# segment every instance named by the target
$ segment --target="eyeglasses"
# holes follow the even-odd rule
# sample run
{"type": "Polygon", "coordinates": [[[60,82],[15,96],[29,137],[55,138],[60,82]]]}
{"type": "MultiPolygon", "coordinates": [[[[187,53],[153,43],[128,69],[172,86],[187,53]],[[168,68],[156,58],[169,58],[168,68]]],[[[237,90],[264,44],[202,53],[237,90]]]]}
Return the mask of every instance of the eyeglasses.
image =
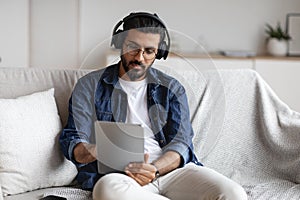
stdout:
{"type": "Polygon", "coordinates": [[[136,56],[137,55],[141,52],[142,52],[142,54],[145,60],[151,60],[156,57],[156,49],[154,48],[144,48],[144,50],[140,48],[137,44],[131,43],[126,44],[125,42],[125,49],[126,49],[125,53],[127,53],[132,56],[136,56]]]}

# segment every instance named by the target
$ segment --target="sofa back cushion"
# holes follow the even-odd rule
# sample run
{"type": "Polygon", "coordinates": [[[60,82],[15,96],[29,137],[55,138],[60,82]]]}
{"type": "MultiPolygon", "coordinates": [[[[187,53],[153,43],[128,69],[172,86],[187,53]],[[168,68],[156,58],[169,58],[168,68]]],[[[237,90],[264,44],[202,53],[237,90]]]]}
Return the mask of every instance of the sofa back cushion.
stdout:
{"type": "Polygon", "coordinates": [[[65,125],[67,119],[68,113],[68,101],[74,86],[74,85],[80,77],[89,72],[88,70],[73,70],[51,69],[29,68],[0,68],[0,98],[15,98],[19,96],[30,94],[38,91],[42,91],[51,88],[55,88],[55,98],[58,108],[59,114],[61,118],[63,126],[65,125]]]}

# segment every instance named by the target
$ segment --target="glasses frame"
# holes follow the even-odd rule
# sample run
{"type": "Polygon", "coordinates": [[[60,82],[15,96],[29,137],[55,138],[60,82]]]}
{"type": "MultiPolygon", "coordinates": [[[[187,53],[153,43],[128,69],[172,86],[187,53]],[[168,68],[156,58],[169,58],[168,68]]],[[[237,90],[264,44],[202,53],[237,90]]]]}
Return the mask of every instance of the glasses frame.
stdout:
{"type": "Polygon", "coordinates": [[[139,47],[139,45],[131,42],[130,43],[124,42],[125,50],[127,50],[123,53],[126,53],[132,56],[137,56],[141,51],[143,56],[143,57],[146,61],[155,59],[157,55],[157,52],[154,51],[158,49],[154,49],[153,54],[154,55],[146,53],[148,52],[147,51],[147,50],[152,49],[154,48],[144,48],[144,49],[139,47]],[[134,48],[130,48],[130,46],[135,46],[134,48]],[[148,54],[149,56],[151,55],[151,57],[147,57],[148,54]]]}

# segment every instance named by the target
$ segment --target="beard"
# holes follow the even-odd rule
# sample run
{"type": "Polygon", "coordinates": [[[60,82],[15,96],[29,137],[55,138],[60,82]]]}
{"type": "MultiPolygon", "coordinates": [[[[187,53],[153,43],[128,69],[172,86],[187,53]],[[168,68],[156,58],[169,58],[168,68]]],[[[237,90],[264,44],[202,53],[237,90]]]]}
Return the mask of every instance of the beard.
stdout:
{"type": "Polygon", "coordinates": [[[147,72],[154,62],[154,59],[153,61],[148,67],[143,64],[140,62],[136,60],[134,60],[127,62],[127,61],[123,55],[121,55],[121,59],[122,65],[126,74],[129,78],[131,81],[135,81],[146,76],[147,72]],[[140,66],[140,69],[134,69],[136,68],[130,69],[130,65],[132,65],[132,64],[140,66]]]}

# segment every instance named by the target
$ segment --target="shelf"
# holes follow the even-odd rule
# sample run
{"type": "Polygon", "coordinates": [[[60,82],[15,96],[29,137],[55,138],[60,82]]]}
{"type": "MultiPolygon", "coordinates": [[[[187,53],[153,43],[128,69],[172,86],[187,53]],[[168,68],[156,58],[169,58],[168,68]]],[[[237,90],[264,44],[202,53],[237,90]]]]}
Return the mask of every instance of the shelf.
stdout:
{"type": "MultiPolygon", "coordinates": [[[[264,55],[260,55],[249,57],[245,57],[229,56],[225,56],[218,53],[212,52],[211,52],[207,54],[203,54],[190,52],[170,52],[168,56],[169,58],[174,57],[190,58],[195,59],[199,58],[200,59],[214,59],[233,60],[277,60],[281,61],[280,60],[286,61],[285,60],[291,61],[295,60],[296,61],[300,61],[300,55],[299,57],[293,56],[283,56],[285,57],[280,56],[276,57],[277,56],[264,55]]],[[[107,52],[107,55],[119,55],[119,51],[117,50],[111,50],[107,52]]]]}
{"type": "Polygon", "coordinates": [[[170,53],[169,55],[170,57],[175,56],[175,57],[179,55],[180,56],[188,58],[209,58],[216,59],[235,60],[275,60],[291,60],[300,61],[300,55],[299,57],[293,56],[277,56],[264,55],[260,55],[249,57],[244,57],[230,56],[226,56],[216,53],[208,53],[207,55],[203,54],[191,53],[182,53],[181,52],[174,54],[175,53],[170,53]]]}

